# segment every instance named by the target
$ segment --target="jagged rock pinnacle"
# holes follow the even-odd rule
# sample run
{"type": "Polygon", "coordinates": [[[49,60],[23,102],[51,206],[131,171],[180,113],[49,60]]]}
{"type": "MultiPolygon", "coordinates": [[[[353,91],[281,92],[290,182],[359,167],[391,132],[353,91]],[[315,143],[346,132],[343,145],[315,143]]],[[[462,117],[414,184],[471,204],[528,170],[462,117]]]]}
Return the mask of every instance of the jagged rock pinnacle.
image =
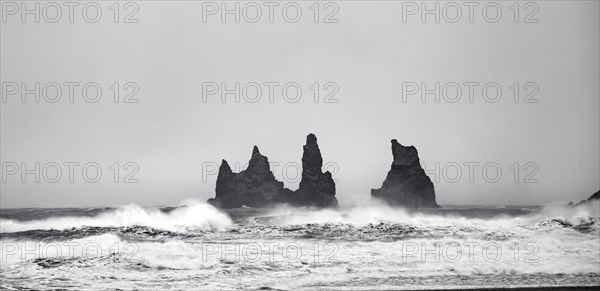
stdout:
{"type": "Polygon", "coordinates": [[[323,173],[322,168],[323,161],[319,147],[317,143],[317,137],[312,133],[307,136],[306,143],[303,147],[302,168],[302,177],[299,188],[296,192],[296,198],[301,204],[322,207],[334,207],[338,205],[337,199],[335,197],[335,184],[329,172],[323,173]]]}
{"type": "Polygon", "coordinates": [[[259,150],[257,146],[255,145],[253,148],[252,156],[257,155],[261,155],[259,150]]]}
{"type": "Polygon", "coordinates": [[[283,187],[283,183],[276,180],[270,169],[268,158],[261,154],[257,146],[253,147],[252,155],[249,161],[247,169],[238,173],[233,173],[227,162],[223,159],[220,167],[216,185],[216,194],[214,199],[209,199],[209,203],[224,208],[235,208],[244,206],[255,207],[265,207],[270,205],[284,203],[296,206],[337,207],[337,200],[335,196],[335,184],[329,172],[322,173],[322,159],[316,136],[311,133],[307,137],[302,158],[302,178],[299,189],[295,192],[283,187]]]}

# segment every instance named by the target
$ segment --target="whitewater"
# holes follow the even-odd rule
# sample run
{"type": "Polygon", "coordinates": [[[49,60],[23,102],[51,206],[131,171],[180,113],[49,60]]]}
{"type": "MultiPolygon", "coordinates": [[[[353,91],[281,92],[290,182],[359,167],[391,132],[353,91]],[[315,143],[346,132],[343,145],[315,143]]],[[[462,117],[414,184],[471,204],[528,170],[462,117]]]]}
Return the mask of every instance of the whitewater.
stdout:
{"type": "Polygon", "coordinates": [[[114,208],[33,208],[0,210],[0,290],[97,290],[101,289],[140,290],[172,289],[193,290],[265,289],[269,290],[312,289],[352,290],[375,289],[453,289],[502,287],[600,286],[600,201],[574,207],[552,205],[541,207],[447,207],[440,209],[413,211],[381,205],[328,209],[316,209],[281,207],[270,209],[245,208],[222,211],[202,202],[187,201],[178,207],[144,207],[132,204],[114,208]]]}

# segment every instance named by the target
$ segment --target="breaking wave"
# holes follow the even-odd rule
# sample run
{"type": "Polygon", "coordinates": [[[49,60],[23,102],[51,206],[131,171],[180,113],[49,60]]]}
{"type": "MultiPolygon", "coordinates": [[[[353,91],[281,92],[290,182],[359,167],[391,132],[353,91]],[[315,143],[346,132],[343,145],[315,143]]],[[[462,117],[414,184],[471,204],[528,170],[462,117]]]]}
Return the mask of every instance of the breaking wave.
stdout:
{"type": "Polygon", "coordinates": [[[280,226],[308,224],[347,224],[355,226],[361,226],[369,224],[404,224],[419,227],[454,226],[469,227],[514,227],[532,225],[553,220],[562,221],[570,225],[592,224],[594,218],[600,217],[600,201],[594,201],[589,203],[574,207],[554,205],[549,205],[540,209],[528,208],[509,209],[504,207],[484,209],[479,208],[439,209],[413,211],[381,205],[362,207],[355,207],[343,209],[309,209],[282,207],[268,212],[265,217],[270,218],[270,222],[280,226]]]}
{"type": "Polygon", "coordinates": [[[178,232],[179,231],[184,231],[190,228],[204,230],[224,230],[228,228],[232,225],[231,219],[224,213],[206,203],[193,202],[187,205],[173,209],[167,212],[158,209],[144,208],[134,204],[131,204],[107,211],[91,217],[78,216],[49,217],[44,219],[27,221],[19,221],[12,219],[0,219],[0,233],[18,232],[32,230],[62,230],[75,228],[94,227],[110,227],[143,226],[150,227],[156,229],[178,232]]]}
{"type": "Polygon", "coordinates": [[[411,289],[457,287],[465,288],[499,286],[517,287],[515,281],[524,286],[591,286],[600,283],[600,202],[596,202],[574,207],[552,205],[544,207],[524,207],[452,208],[414,211],[379,205],[334,209],[316,209],[281,207],[271,210],[246,208],[221,211],[205,203],[188,203],[184,206],[169,208],[152,208],[129,205],[112,209],[27,209],[4,212],[0,224],[0,255],[4,260],[0,275],[0,289],[14,290],[35,289],[49,290],[142,289],[182,289],[197,290],[236,289],[313,289],[318,286],[340,289],[396,289],[398,285],[411,289]]]}

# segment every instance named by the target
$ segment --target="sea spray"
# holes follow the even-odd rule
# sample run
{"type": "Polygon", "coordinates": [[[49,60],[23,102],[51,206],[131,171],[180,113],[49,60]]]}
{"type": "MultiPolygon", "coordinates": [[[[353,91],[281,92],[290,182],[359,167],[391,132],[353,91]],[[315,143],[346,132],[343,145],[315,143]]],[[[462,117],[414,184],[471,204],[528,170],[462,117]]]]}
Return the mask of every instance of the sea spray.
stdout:
{"type": "Polygon", "coordinates": [[[132,205],[106,210],[92,216],[75,216],[80,210],[68,209],[46,211],[63,215],[34,220],[17,219],[22,213],[3,214],[0,253],[3,259],[0,271],[0,289],[34,289],[42,282],[51,289],[83,290],[106,289],[190,289],[194,290],[278,288],[283,289],[310,289],[314,286],[333,286],[337,289],[371,289],[374,285],[386,290],[398,286],[438,288],[450,285],[464,288],[514,286],[514,281],[530,287],[549,286],[594,285],[600,281],[600,222],[597,203],[570,207],[559,205],[540,207],[469,207],[414,211],[378,205],[332,209],[289,208],[259,209],[248,208],[222,211],[205,204],[191,201],[180,207],[168,208],[143,207],[132,205]]]}
{"type": "Polygon", "coordinates": [[[50,217],[41,220],[23,221],[18,221],[11,219],[0,219],[0,233],[5,233],[32,230],[61,230],[73,228],[92,227],[102,227],[145,226],[157,229],[172,231],[183,231],[187,228],[207,230],[224,230],[230,227],[232,223],[229,217],[225,214],[207,203],[187,201],[188,204],[174,209],[169,212],[164,212],[159,209],[146,208],[133,204],[125,205],[91,217],[76,217],[72,216],[54,217],[50,217]]]}

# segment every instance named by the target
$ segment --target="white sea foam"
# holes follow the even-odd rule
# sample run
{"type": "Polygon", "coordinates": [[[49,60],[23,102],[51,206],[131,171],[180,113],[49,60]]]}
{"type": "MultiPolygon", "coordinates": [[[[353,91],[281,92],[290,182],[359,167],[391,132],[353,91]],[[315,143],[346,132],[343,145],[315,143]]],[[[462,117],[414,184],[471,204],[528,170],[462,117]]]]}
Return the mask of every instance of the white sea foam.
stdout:
{"type": "Polygon", "coordinates": [[[466,217],[458,214],[448,214],[415,212],[383,205],[375,205],[337,209],[321,209],[301,208],[281,207],[270,211],[267,215],[276,217],[275,222],[280,225],[292,225],[314,223],[326,223],[359,225],[385,223],[398,223],[422,227],[447,226],[476,227],[504,227],[525,226],[548,220],[557,219],[576,225],[589,222],[593,218],[600,218],[600,201],[594,201],[586,204],[573,207],[553,205],[549,205],[531,214],[512,216],[505,214],[489,218],[466,217]]]}
{"type": "Polygon", "coordinates": [[[160,240],[131,240],[111,233],[58,241],[14,238],[0,240],[2,263],[0,287],[37,288],[42,283],[50,289],[90,290],[97,289],[190,289],[194,290],[239,289],[255,289],[267,286],[285,289],[310,289],[314,286],[335,286],[337,290],[350,286],[360,286],[364,289],[392,289],[396,286],[461,286],[465,281],[476,286],[507,286],[506,278],[518,278],[530,286],[547,285],[583,285],[597,282],[600,262],[600,244],[598,223],[598,202],[576,207],[549,206],[527,215],[474,218],[432,212],[420,213],[382,206],[369,206],[331,210],[280,208],[267,212],[269,227],[235,226],[225,214],[207,204],[193,203],[166,213],[133,205],[123,207],[92,217],[67,217],[9,224],[2,223],[2,231],[33,229],[56,229],[78,227],[85,225],[104,226],[142,225],[184,232],[186,227],[220,229],[235,228],[234,232],[211,232],[208,240],[205,234],[189,238],[185,236],[164,237],[160,240]],[[360,231],[346,225],[370,224],[393,223],[410,225],[426,232],[391,240],[352,240],[321,238],[300,239],[290,225],[305,225],[300,230],[321,231],[320,226],[313,228],[305,224],[329,224],[324,228],[342,231],[360,231]],[[284,235],[245,239],[242,231],[273,232],[280,225],[284,235]],[[32,260],[32,249],[43,258],[50,257],[47,261],[32,260]],[[64,258],[67,251],[75,256],[64,258]],[[117,250],[118,256],[109,255],[117,250]]]}
{"type": "Polygon", "coordinates": [[[88,226],[103,227],[113,227],[137,225],[172,231],[181,231],[188,227],[199,229],[209,229],[222,230],[226,229],[232,225],[230,218],[224,213],[208,204],[199,202],[188,201],[185,206],[175,209],[168,213],[165,213],[157,209],[144,208],[134,204],[123,206],[92,217],[76,217],[72,216],[60,217],[51,217],[43,220],[23,221],[17,221],[9,219],[0,219],[0,232],[2,233],[32,230],[48,230],[52,229],[59,230],[88,226]]]}

